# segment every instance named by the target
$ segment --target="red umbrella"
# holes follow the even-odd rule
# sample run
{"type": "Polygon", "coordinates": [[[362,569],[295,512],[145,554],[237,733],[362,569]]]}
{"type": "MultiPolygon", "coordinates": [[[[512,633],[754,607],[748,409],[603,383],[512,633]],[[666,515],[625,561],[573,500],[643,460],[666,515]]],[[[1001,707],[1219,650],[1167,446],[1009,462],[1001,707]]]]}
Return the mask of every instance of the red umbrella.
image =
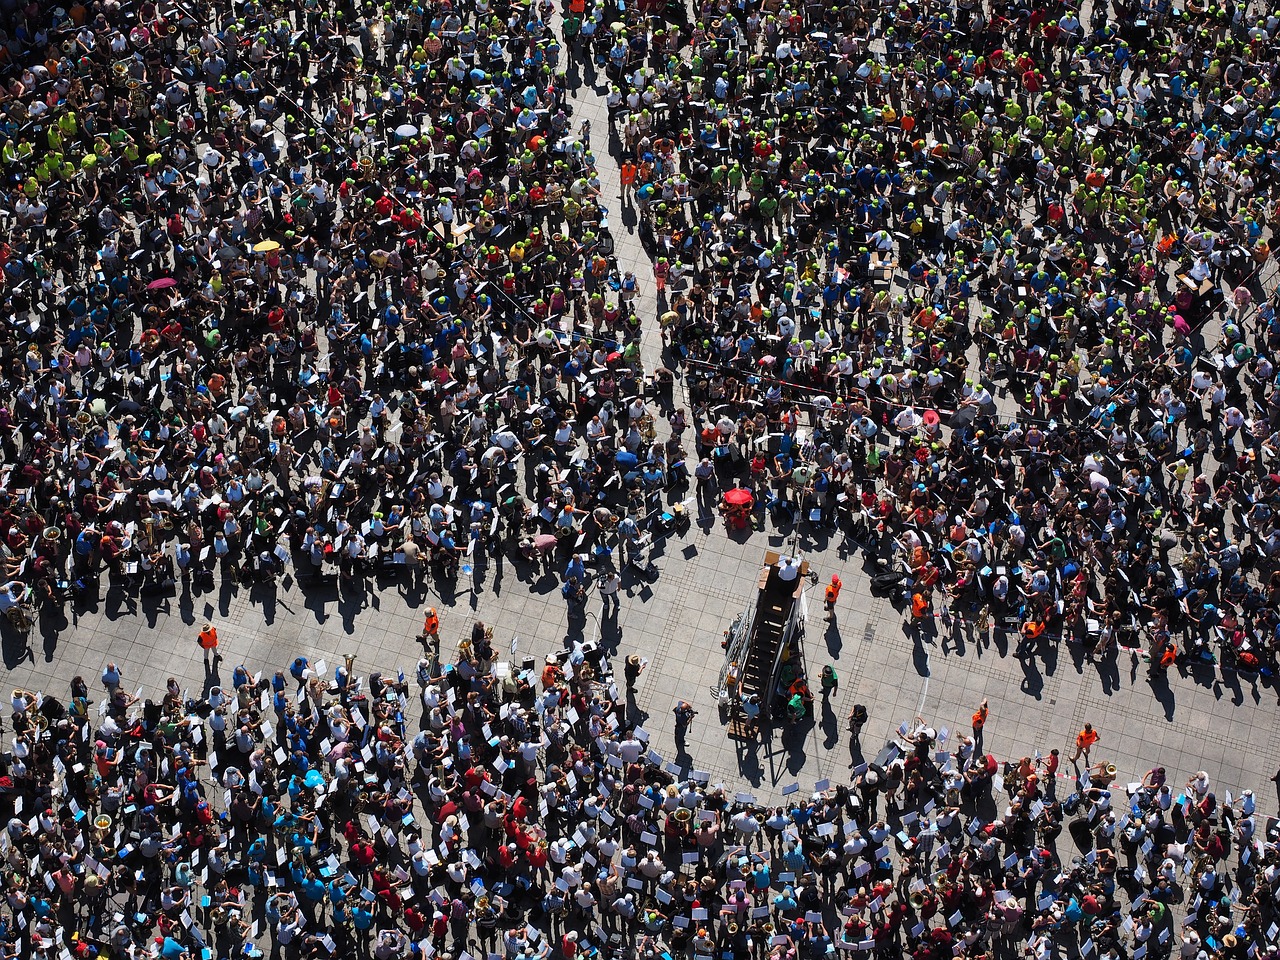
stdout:
{"type": "Polygon", "coordinates": [[[177,285],[176,279],[169,277],[164,277],[151,281],[146,288],[149,290],[158,290],[171,288],[177,285]]]}
{"type": "Polygon", "coordinates": [[[725,502],[730,505],[746,507],[752,505],[754,498],[750,490],[743,488],[735,488],[726,492],[724,496],[725,502]]]}

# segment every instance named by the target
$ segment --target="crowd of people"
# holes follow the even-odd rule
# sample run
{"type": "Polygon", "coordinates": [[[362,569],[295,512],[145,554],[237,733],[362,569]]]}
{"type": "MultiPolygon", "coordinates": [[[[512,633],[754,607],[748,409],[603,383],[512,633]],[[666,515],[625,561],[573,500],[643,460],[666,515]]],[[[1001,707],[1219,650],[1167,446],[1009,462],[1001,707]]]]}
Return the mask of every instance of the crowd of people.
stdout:
{"type": "MultiPolygon", "coordinates": [[[[1010,955],[1237,960],[1277,957],[1280,828],[1259,811],[1252,791],[1219,796],[1207,772],[1197,771],[1182,785],[1161,766],[1125,784],[1086,726],[1067,776],[1058,750],[1001,764],[982,747],[990,714],[985,701],[973,718],[973,735],[951,735],[917,717],[842,783],[820,782],[773,805],[662,760],[626,704],[640,675],[635,655],[620,670],[594,642],[546,658],[502,661],[483,622],[443,664],[430,636],[414,675],[358,672],[354,655],[334,668],[299,655],[284,669],[235,664],[229,684],[191,698],[172,677],[159,700],[127,692],[136,681],[108,662],[98,691],[76,676],[66,697],[15,689],[10,747],[0,766],[5,903],[0,919],[4,956],[187,960],[248,957],[505,958],[711,957],[757,960],[830,955],[993,958],[1010,955]]],[[[205,625],[200,645],[217,651],[217,627],[205,625]]]]}
{"type": "Polygon", "coordinates": [[[1146,646],[1158,670],[1192,657],[1273,673],[1278,636],[1277,397],[1271,351],[1279,335],[1268,225],[1276,195],[1271,49],[1274,15],[1217,7],[1210,27],[1162,4],[1031,11],[984,3],[792,9],[775,1],[729,13],[571,2],[563,11],[544,3],[372,11],[318,4],[282,11],[143,3],[20,9],[6,45],[4,112],[4,395],[0,411],[6,612],[23,629],[40,609],[100,591],[100,572],[138,589],[170,590],[178,578],[273,581],[286,566],[359,592],[375,570],[397,567],[447,584],[498,548],[538,561],[575,548],[608,566],[642,561],[645,527],[674,518],[662,494],[695,481],[706,511],[730,488],[753,494],[728,520],[809,524],[896,547],[915,616],[955,610],[1022,631],[1031,644],[1068,637],[1103,655],[1117,643],[1146,646]],[[618,201],[652,256],[653,277],[617,269],[607,206],[618,201]],[[607,91],[608,131],[571,118],[570,85],[607,91]],[[606,139],[622,196],[604,196],[595,150],[606,139]]]}
{"type": "MultiPolygon", "coordinates": [[[[648,576],[646,534],[681,523],[685,487],[731,524],[836,531],[897,566],[883,576],[917,621],[1019,630],[1023,655],[1065,639],[1106,658],[1120,645],[1146,647],[1154,671],[1209,660],[1240,672],[1274,674],[1280,634],[1280,401],[1271,354],[1280,338],[1270,224],[1278,193],[1276,14],[1259,4],[1147,1],[1034,7],[984,1],[824,4],[446,0],[402,4],[77,0],[64,6],[11,1],[1,42],[0,451],[0,607],[19,633],[56,623],[56,609],[101,593],[272,586],[287,566],[305,587],[359,594],[392,573],[445,595],[496,550],[564,574],[564,597],[580,602],[597,569],[615,605],[620,569],[648,576]],[[634,221],[652,272],[618,269],[614,233],[634,221]],[[608,105],[608,130],[575,118],[573,94],[608,105]]],[[[497,675],[483,628],[444,667],[428,656],[418,680],[314,671],[304,657],[266,681],[238,667],[231,689],[136,703],[109,666],[97,708],[81,681],[66,702],[17,690],[7,791],[5,956],[226,956],[270,947],[314,957],[353,949],[386,959],[432,953],[820,956],[830,950],[976,958],[1021,945],[1036,955],[1275,957],[1276,838],[1257,826],[1252,795],[1218,800],[1201,772],[1179,792],[1160,769],[1126,789],[1104,763],[1058,800],[1056,754],[999,765],[970,742],[950,749],[922,720],[879,765],[770,810],[654,764],[598,649],[497,675]],[[1058,855],[1055,835],[1073,824],[1082,856],[1058,855]]]]}

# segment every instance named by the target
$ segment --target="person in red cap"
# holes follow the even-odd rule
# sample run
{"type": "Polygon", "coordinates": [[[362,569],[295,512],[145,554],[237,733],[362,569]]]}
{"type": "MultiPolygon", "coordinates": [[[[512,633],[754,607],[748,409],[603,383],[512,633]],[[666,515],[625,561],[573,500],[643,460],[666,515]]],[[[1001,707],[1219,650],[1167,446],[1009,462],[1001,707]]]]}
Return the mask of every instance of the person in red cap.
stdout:
{"type": "Polygon", "coordinates": [[[830,621],[834,619],[834,611],[842,586],[842,582],[838,575],[833,574],[830,582],[825,589],[825,594],[826,620],[830,621]]]}

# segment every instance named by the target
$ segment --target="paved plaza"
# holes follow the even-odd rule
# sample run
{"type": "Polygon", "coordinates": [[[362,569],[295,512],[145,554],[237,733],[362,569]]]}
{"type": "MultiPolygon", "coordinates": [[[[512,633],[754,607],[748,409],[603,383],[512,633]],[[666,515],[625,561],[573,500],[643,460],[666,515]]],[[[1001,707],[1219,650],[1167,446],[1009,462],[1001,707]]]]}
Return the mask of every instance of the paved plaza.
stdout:
{"type": "Polygon", "coordinates": [[[279,669],[301,653],[334,665],[345,653],[357,653],[361,670],[412,670],[422,650],[417,638],[426,604],[440,609],[445,657],[477,617],[491,625],[505,650],[516,637],[516,656],[542,657],[571,641],[598,637],[606,649],[649,659],[636,691],[653,747],[663,757],[766,801],[797,781],[807,791],[817,780],[847,778],[851,760],[844,720],[855,702],[866,704],[870,717],[863,740],[870,746],[919,713],[940,727],[967,732],[970,713],[985,696],[991,703],[986,748],[1002,759],[1067,747],[1085,720],[1094,723],[1103,738],[1093,758],[1115,761],[1122,779],[1136,780],[1157,763],[1169,767],[1172,780],[1204,768],[1226,790],[1255,786],[1264,809],[1274,810],[1274,795],[1264,788],[1280,763],[1274,734],[1280,709],[1274,686],[1248,682],[1206,668],[1151,684],[1145,663],[1126,653],[1104,663],[1087,663],[1073,645],[1050,645],[1034,660],[1017,660],[1007,639],[980,644],[966,624],[952,636],[915,638],[887,600],[871,597],[861,560],[833,544],[812,544],[805,552],[821,578],[837,572],[845,582],[835,623],[823,623],[820,596],[812,591],[805,654],[812,670],[831,662],[840,677],[839,692],[823,707],[815,725],[774,730],[772,737],[744,746],[727,739],[712,692],[722,665],[721,634],[752,598],[763,552],[793,543],[773,529],[730,539],[720,523],[704,523],[666,541],[656,559],[661,574],[653,584],[629,584],[616,620],[600,621],[600,600],[592,598],[586,621],[569,618],[554,577],[532,580],[508,559],[480,570],[476,593],[414,595],[401,583],[386,580],[363,596],[315,590],[305,594],[287,577],[277,591],[226,587],[159,600],[104,590],[101,601],[59,625],[46,614],[28,657],[9,638],[4,659],[11,686],[61,692],[77,673],[94,682],[108,659],[119,664],[128,689],[156,693],[172,675],[192,693],[228,681],[235,665],[243,662],[253,671],[279,669]],[[194,638],[205,618],[218,625],[224,661],[208,673],[194,638]],[[698,708],[682,754],[676,754],[672,708],[678,697],[698,708]]]}

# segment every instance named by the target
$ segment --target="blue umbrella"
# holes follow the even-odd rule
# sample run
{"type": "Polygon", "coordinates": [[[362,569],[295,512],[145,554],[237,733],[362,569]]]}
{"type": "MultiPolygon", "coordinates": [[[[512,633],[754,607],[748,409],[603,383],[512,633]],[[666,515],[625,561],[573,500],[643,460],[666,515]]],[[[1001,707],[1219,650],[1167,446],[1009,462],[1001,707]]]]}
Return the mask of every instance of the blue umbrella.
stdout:
{"type": "Polygon", "coordinates": [[[633,467],[637,465],[638,459],[636,455],[628,451],[624,450],[618,452],[615,457],[616,463],[621,467],[633,467]]]}

